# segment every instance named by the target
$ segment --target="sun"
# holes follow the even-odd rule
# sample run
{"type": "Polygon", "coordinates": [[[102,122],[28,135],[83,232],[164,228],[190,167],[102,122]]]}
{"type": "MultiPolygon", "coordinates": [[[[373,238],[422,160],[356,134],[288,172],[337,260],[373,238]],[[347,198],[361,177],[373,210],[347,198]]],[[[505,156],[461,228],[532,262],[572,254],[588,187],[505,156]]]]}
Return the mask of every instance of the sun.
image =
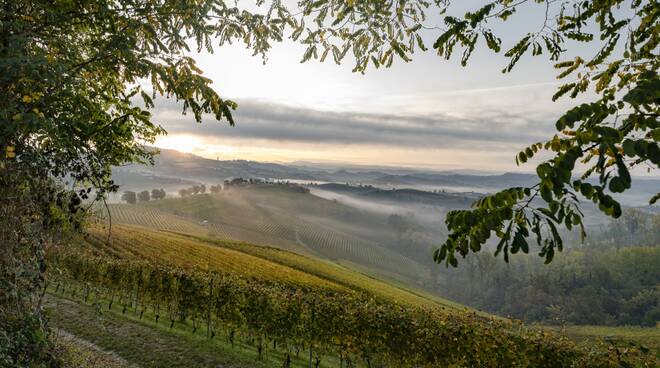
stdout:
{"type": "Polygon", "coordinates": [[[197,148],[201,146],[201,143],[199,139],[195,137],[190,135],[186,135],[174,134],[160,137],[155,141],[154,145],[159,148],[167,149],[171,149],[186,153],[191,153],[197,148]]]}

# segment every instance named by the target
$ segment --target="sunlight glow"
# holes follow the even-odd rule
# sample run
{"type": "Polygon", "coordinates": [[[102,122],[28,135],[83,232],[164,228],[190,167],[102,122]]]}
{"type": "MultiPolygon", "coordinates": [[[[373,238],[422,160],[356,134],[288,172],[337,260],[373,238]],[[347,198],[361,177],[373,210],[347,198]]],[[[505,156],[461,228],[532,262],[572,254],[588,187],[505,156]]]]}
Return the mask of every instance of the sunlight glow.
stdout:
{"type": "Polygon", "coordinates": [[[173,135],[161,136],[157,138],[154,144],[157,147],[165,149],[173,149],[181,152],[188,153],[193,153],[201,144],[200,140],[196,137],[192,135],[183,135],[177,134],[173,135]]]}

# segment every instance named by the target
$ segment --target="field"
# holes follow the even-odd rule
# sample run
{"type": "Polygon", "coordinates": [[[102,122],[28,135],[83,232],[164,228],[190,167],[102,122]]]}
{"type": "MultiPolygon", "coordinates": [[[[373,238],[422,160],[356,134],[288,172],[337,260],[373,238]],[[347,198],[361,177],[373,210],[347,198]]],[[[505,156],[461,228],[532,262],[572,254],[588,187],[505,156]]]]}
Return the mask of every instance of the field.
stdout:
{"type": "MultiPolygon", "coordinates": [[[[635,349],[611,352],[597,345],[581,347],[560,335],[501,319],[482,315],[448,302],[386,283],[330,262],[296,254],[280,249],[187,234],[181,234],[131,225],[114,224],[110,239],[102,229],[92,229],[88,235],[65,250],[55,251],[50,255],[53,266],[48,273],[53,299],[71,299],[100,311],[107,310],[113,325],[124,323],[144,332],[135,332],[136,336],[152,334],[163,335],[162,340],[172,341],[172,335],[194,335],[179,340],[186,346],[200,340],[210,347],[217,343],[204,341],[218,334],[224,345],[244,347],[229,354],[255,357],[256,361],[273,359],[283,366],[295,367],[300,351],[309,352],[310,358],[321,366],[356,365],[396,366],[499,365],[506,363],[511,366],[599,366],[612,359],[643,364],[651,359],[635,349]]],[[[95,336],[86,323],[70,322],[71,314],[88,313],[68,301],[67,307],[58,313],[70,316],[59,320],[60,326],[87,339],[95,336]]],[[[126,341],[108,335],[96,341],[133,357],[126,341]]],[[[221,359],[217,354],[206,354],[204,348],[198,352],[205,359],[221,359]]]]}
{"type": "Polygon", "coordinates": [[[231,249],[272,261],[282,265],[296,269],[353,289],[369,292],[394,302],[415,305],[447,306],[467,311],[466,307],[431,294],[402,285],[397,285],[391,282],[385,282],[368,274],[357,271],[359,266],[345,267],[333,262],[311,257],[305,256],[271,247],[267,247],[245,243],[221,241],[209,238],[190,236],[192,238],[222,247],[231,249]]]}
{"type": "Polygon", "coordinates": [[[409,284],[415,284],[417,280],[429,277],[428,268],[390,249],[395,238],[387,224],[387,216],[362,211],[308,194],[289,190],[285,187],[264,185],[247,188],[236,188],[216,194],[195,195],[183,198],[172,198],[135,205],[115,204],[110,206],[113,222],[136,225],[162,230],[213,237],[223,240],[237,240],[255,244],[266,245],[337,262],[352,262],[381,272],[409,284]],[[365,236],[365,227],[373,236],[365,236]]]}
{"type": "Polygon", "coordinates": [[[302,255],[276,248],[262,246],[241,242],[221,240],[211,237],[189,235],[155,230],[138,226],[118,224],[112,228],[112,242],[107,242],[107,232],[98,228],[90,230],[87,241],[92,247],[94,255],[111,255],[117,258],[138,259],[187,268],[193,268],[231,272],[264,280],[275,280],[294,285],[332,290],[343,290],[347,289],[365,291],[384,298],[390,301],[414,305],[434,305],[449,306],[461,309],[466,308],[449,301],[401,286],[399,287],[329,261],[302,255]]]}
{"type": "Polygon", "coordinates": [[[620,344],[638,344],[650,349],[660,355],[660,328],[656,327],[620,326],[592,326],[586,325],[584,326],[567,326],[563,328],[563,332],[577,340],[583,340],[590,343],[596,340],[602,340],[620,344]]]}
{"type": "Polygon", "coordinates": [[[171,366],[190,366],[198,353],[202,366],[308,366],[310,362],[319,367],[350,366],[412,367],[423,366],[544,366],[609,367],[611,362],[654,367],[657,358],[644,352],[649,345],[653,351],[656,343],[647,330],[618,339],[612,349],[609,341],[596,338],[604,331],[566,330],[525,326],[518,322],[478,312],[415,288],[415,278],[426,269],[408,258],[389,250],[387,222],[383,216],[363,213],[323,199],[277,187],[260,186],[227,191],[217,194],[155,201],[139,205],[111,205],[112,224],[102,219],[68,248],[50,253],[53,266],[49,271],[50,299],[58,308],[57,326],[120,354],[130,362],[150,366],[163,366],[153,355],[144,356],[131,347],[138,342],[148,351],[164,349],[181,350],[171,366]],[[114,333],[97,334],[96,322],[86,321],[90,308],[103,312],[104,324],[124,333],[124,339],[117,339],[114,333]],[[357,223],[382,232],[369,238],[364,231],[352,231],[351,225],[357,223]],[[160,343],[140,342],[140,336],[149,336],[160,343]],[[643,346],[628,344],[632,341],[644,342],[643,346]],[[186,353],[194,344],[197,353],[186,353]]]}
{"type": "Polygon", "coordinates": [[[88,242],[94,245],[95,253],[99,255],[109,255],[122,259],[135,259],[187,269],[206,270],[239,274],[248,277],[252,277],[262,280],[273,280],[296,286],[334,290],[341,289],[340,285],[332,282],[265,259],[226,248],[195,240],[189,237],[134,226],[120,225],[112,229],[112,242],[105,242],[104,236],[102,232],[91,230],[88,242]]]}

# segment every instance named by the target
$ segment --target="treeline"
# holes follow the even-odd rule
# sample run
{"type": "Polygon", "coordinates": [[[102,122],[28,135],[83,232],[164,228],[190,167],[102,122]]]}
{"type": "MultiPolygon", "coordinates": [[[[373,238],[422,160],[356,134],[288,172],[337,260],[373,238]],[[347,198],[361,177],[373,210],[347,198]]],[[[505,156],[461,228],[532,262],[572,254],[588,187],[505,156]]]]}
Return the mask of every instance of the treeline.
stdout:
{"type": "Polygon", "coordinates": [[[229,189],[233,187],[265,186],[272,186],[286,188],[291,191],[305,194],[311,191],[307,188],[299,184],[288,181],[276,181],[260,179],[252,178],[244,178],[241,177],[230,180],[224,180],[224,188],[229,189]]]}
{"type": "Polygon", "coordinates": [[[51,257],[61,272],[51,271],[49,281],[55,290],[90,301],[122,304],[124,312],[131,309],[141,316],[147,311],[152,311],[156,323],[163,320],[171,326],[185,320],[192,324],[191,334],[206,328],[209,339],[222,332],[232,343],[239,335],[247,335],[261,355],[273,342],[273,348],[285,352],[284,368],[290,366],[292,352],[309,350],[310,364],[317,366],[328,355],[338,356],[341,366],[352,367],[359,363],[371,367],[470,366],[609,367],[632,364],[652,364],[654,357],[645,355],[633,347],[627,349],[592,347],[587,351],[566,338],[538,330],[529,330],[518,324],[456,311],[449,312],[436,309],[407,307],[378,300],[368,295],[356,292],[335,292],[308,289],[221,273],[192,271],[141,262],[84,257],[78,251],[51,257]]]}
{"type": "Polygon", "coordinates": [[[162,199],[166,197],[166,191],[161,188],[159,189],[152,189],[151,192],[147,190],[142,191],[137,193],[133,191],[124,191],[122,195],[121,199],[129,204],[134,204],[138,202],[147,202],[151,200],[158,200],[162,199]]]}
{"type": "Polygon", "coordinates": [[[660,214],[652,214],[636,209],[629,209],[624,211],[622,216],[609,222],[608,224],[592,229],[586,243],[588,248],[599,248],[603,249],[642,246],[656,246],[660,245],[660,214]]]}
{"type": "Polygon", "coordinates": [[[464,265],[456,269],[438,271],[439,289],[448,297],[477,308],[500,315],[507,315],[530,322],[612,325],[630,325],[655,326],[660,319],[660,215],[652,215],[638,211],[630,211],[597,233],[593,232],[585,245],[566,250],[549,265],[544,265],[541,259],[534,255],[512,257],[511,263],[507,264],[487,253],[468,256],[464,265]]]}
{"type": "Polygon", "coordinates": [[[535,256],[515,257],[508,266],[491,255],[485,254],[469,258],[463,272],[457,271],[446,273],[442,283],[448,291],[445,295],[468,305],[501,315],[523,319],[528,322],[586,324],[655,326],[660,320],[660,247],[639,247],[601,251],[567,250],[550,265],[546,265],[535,256]]]}
{"type": "Polygon", "coordinates": [[[178,193],[180,197],[184,197],[207,193],[207,189],[211,193],[216,193],[233,188],[257,185],[282,186],[301,193],[309,193],[309,189],[297,184],[288,182],[279,182],[250,178],[247,179],[240,177],[229,180],[224,180],[223,184],[212,185],[208,187],[204,184],[194,185],[190,187],[180,189],[178,193]]]}

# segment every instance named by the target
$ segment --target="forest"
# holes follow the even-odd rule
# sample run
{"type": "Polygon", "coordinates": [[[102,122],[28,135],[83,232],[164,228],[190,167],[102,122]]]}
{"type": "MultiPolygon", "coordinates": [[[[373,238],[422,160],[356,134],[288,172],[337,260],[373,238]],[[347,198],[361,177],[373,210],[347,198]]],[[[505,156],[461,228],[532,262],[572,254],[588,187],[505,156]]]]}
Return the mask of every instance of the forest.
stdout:
{"type": "Polygon", "coordinates": [[[443,272],[437,289],[449,291],[449,297],[467,304],[499,315],[516,317],[529,322],[539,322],[549,324],[582,324],[655,326],[660,320],[660,247],[660,215],[632,209],[626,211],[622,217],[597,230],[593,229],[585,244],[571,247],[549,265],[544,265],[542,259],[533,255],[513,258],[509,264],[499,262],[490,254],[483,254],[467,259],[464,268],[443,272]]]}

